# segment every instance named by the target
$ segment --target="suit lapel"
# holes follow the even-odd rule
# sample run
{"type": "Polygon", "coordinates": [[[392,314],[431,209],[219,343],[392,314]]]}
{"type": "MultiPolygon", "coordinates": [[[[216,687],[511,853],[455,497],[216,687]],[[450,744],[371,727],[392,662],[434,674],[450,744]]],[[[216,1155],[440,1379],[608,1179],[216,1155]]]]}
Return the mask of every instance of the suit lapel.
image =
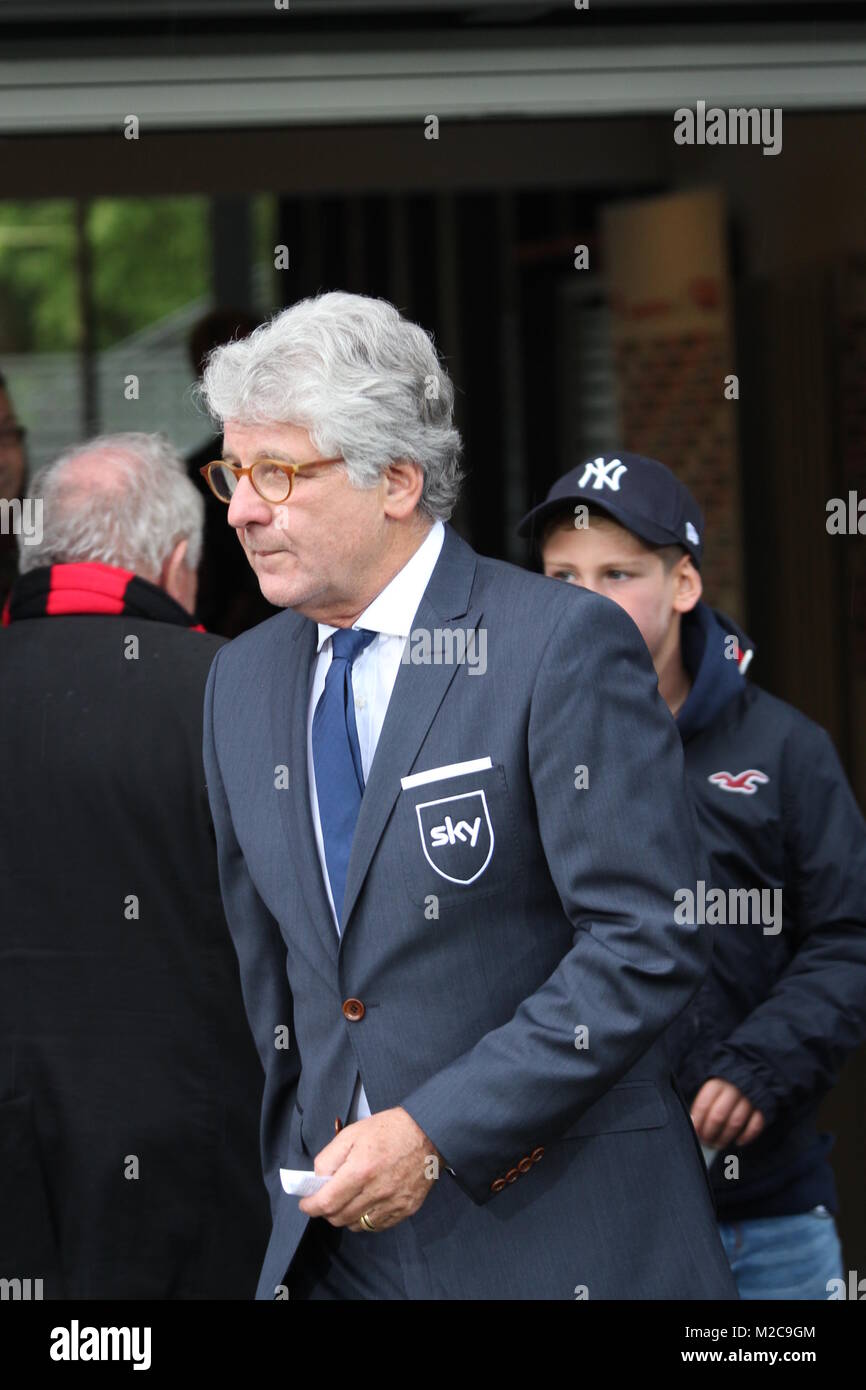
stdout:
{"type": "Polygon", "coordinates": [[[312,665],[315,659],[317,627],[311,620],[302,619],[294,625],[292,637],[281,649],[274,676],[274,688],[271,701],[275,765],[285,762],[289,770],[289,788],[277,791],[287,850],[313,922],[330,957],[336,962],[339,942],[322,874],[313,828],[307,758],[307,718],[312,665]]]}
{"type": "MultiPolygon", "coordinates": [[[[399,668],[361,804],[348,869],[340,946],[345,937],[353,910],[371,862],[401,788],[400,778],[408,773],[458,667],[454,664],[413,664],[405,662],[399,668]]],[[[432,575],[412,623],[413,630],[433,630],[451,619],[464,618],[463,627],[475,629],[481,617],[480,610],[470,611],[470,600],[476,565],[475,554],[448,525],[445,540],[432,575]]]]}

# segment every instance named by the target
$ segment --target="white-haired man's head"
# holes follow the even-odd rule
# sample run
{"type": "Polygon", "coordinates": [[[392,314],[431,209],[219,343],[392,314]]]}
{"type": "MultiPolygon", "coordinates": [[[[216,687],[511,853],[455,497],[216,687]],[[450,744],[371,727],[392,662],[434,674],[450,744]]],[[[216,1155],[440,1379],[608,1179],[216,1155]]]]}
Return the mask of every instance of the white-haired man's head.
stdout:
{"type": "Polygon", "coordinates": [[[239,478],[228,513],[268,600],[341,625],[351,622],[408,558],[435,519],[447,520],[459,495],[461,439],[453,421],[454,389],[429,335],[386,301],[335,291],[296,303],[244,339],[214,349],[204,371],[199,395],[214,418],[224,426],[224,459],[247,469],[261,457],[302,464],[338,458],[339,462],[297,472],[288,501],[276,505],[259,496],[248,475],[239,478]]]}
{"type": "Polygon", "coordinates": [[[29,496],[42,499],[42,537],[40,543],[20,547],[20,568],[23,573],[45,565],[96,561],[126,569],[164,589],[190,612],[194,611],[204,520],[204,500],[199,488],[189,479],[182,459],[167,438],[159,434],[130,432],[96,437],[69,450],[35,475],[28,489],[29,496]]]}

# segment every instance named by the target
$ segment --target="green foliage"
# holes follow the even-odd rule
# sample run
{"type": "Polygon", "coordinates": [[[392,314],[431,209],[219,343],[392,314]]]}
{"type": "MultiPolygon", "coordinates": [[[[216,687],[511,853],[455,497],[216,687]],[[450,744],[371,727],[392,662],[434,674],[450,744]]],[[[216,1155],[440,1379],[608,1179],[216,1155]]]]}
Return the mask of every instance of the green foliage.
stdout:
{"type": "Polygon", "coordinates": [[[0,351],[62,351],[74,347],[78,338],[78,296],[75,271],[75,237],[74,204],[70,201],[53,200],[27,203],[0,203],[0,351]]]}
{"type": "Polygon", "coordinates": [[[104,348],[162,318],[207,293],[210,285],[210,235],[207,200],[200,198],[158,198],[149,199],[99,199],[92,204],[89,220],[97,348],[104,348]]]}
{"type": "MultiPolygon", "coordinates": [[[[147,326],[207,292],[210,281],[210,238],[207,200],[197,197],[138,199],[97,199],[88,208],[87,230],[91,251],[92,294],[97,348],[103,348],[147,326]]],[[[69,199],[23,203],[0,203],[0,351],[61,351],[74,349],[81,341],[75,206],[69,199]]]]}

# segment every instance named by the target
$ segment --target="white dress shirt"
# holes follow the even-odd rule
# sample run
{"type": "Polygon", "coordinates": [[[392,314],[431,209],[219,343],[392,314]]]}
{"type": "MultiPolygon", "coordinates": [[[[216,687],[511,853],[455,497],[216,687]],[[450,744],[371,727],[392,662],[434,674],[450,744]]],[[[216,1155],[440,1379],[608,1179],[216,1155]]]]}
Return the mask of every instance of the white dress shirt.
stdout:
{"type": "MultiPolygon", "coordinates": [[[[358,618],[352,627],[372,631],[378,634],[353,662],[352,682],[357,728],[364,778],[367,782],[381,731],[414,617],[439,556],[445,535],[443,522],[437,520],[410,559],[358,618]]],[[[329,879],[317,798],[312,739],[313,716],[331,663],[333,626],[318,623],[317,657],[313,667],[307,722],[307,752],[311,810],[319,859],[336,931],[340,930],[329,879]]],[[[371,1114],[359,1075],[346,1124],[371,1114]]]]}

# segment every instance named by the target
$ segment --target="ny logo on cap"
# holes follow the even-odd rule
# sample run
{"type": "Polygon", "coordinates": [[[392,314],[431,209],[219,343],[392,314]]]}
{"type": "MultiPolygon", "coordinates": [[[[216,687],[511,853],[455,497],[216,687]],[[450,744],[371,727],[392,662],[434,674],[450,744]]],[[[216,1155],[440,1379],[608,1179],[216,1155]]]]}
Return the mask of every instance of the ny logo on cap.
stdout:
{"type": "Polygon", "coordinates": [[[620,479],[628,469],[617,457],[605,462],[603,457],[597,457],[594,461],[588,462],[578,483],[578,487],[586,487],[591,477],[593,479],[592,486],[594,490],[600,490],[606,485],[615,491],[619,490],[620,479]]]}

